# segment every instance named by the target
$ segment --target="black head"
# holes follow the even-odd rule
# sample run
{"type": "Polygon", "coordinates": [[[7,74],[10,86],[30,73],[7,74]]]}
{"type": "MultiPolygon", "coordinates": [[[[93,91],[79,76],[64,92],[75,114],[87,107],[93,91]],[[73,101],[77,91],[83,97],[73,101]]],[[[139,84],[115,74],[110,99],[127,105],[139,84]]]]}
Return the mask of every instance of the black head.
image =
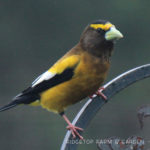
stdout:
{"type": "Polygon", "coordinates": [[[109,22],[105,20],[104,20],[96,20],[91,23],[92,24],[105,24],[109,22]]]}
{"type": "Polygon", "coordinates": [[[123,37],[119,30],[117,30],[115,26],[108,21],[102,20],[97,20],[88,25],[83,32],[81,36],[80,42],[85,50],[89,50],[91,51],[96,49],[97,50],[103,49],[103,50],[108,48],[110,49],[111,45],[113,48],[113,41],[114,41],[123,37]]]}

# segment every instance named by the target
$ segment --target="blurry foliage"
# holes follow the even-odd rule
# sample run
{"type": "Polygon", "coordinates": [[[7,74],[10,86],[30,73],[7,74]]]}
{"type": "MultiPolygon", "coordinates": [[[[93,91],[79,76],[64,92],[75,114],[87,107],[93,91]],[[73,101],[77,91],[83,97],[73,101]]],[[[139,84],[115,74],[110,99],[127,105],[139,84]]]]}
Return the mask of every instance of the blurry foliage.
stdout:
{"type": "MultiPolygon", "coordinates": [[[[101,139],[97,140],[97,146],[99,150],[143,150],[144,148],[145,143],[144,139],[138,136],[133,136],[129,137],[130,138],[123,140],[125,139],[117,138],[118,137],[113,137],[106,139],[101,139]]],[[[139,121],[141,129],[142,129],[144,125],[143,121],[144,121],[143,119],[147,117],[150,117],[150,106],[148,105],[143,105],[145,106],[141,106],[138,110],[137,114],[139,121]]],[[[146,141],[146,142],[150,142],[148,141],[150,140],[146,141]]]]}
{"type": "MultiPolygon", "coordinates": [[[[150,49],[149,37],[150,33],[149,27],[150,21],[149,17],[150,11],[150,1],[134,0],[114,0],[116,1],[108,0],[81,0],[62,0],[64,1],[56,0],[0,0],[0,74],[0,106],[11,100],[11,98],[30,85],[33,79],[47,69],[60,57],[69,49],[75,45],[78,41],[81,33],[85,26],[92,21],[98,19],[105,19],[110,21],[115,24],[124,35],[124,39],[117,42],[114,54],[112,58],[112,63],[109,75],[107,81],[119,74],[129,69],[142,64],[149,63],[150,49]]],[[[2,150],[31,149],[41,150],[56,149],[60,146],[66,131],[65,128],[66,124],[60,117],[39,108],[33,108],[25,106],[21,106],[14,109],[0,114],[0,144],[2,150]]],[[[94,138],[98,137],[100,132],[101,137],[111,136],[115,135],[121,137],[127,137],[136,134],[145,135],[146,138],[149,138],[150,129],[146,125],[142,133],[139,129],[138,124],[134,118],[134,113],[133,108],[148,102],[146,98],[150,96],[150,87],[149,85],[150,79],[145,79],[147,80],[135,84],[114,97],[115,101],[109,102],[94,119],[89,127],[84,134],[85,138],[91,137],[94,138]],[[102,127],[97,133],[97,129],[100,126],[102,127]]],[[[73,118],[84,102],[80,103],[70,107],[67,114],[69,118],[73,118]]],[[[78,149],[87,150],[94,149],[95,144],[89,145],[81,145],[78,149]]]]}
{"type": "Polygon", "coordinates": [[[102,140],[102,141],[100,140],[98,144],[97,142],[97,146],[99,150],[143,150],[144,148],[144,139],[140,137],[136,136],[132,136],[125,140],[119,139],[121,138],[114,137],[107,139],[104,140],[106,141],[102,140]]]}
{"type": "Polygon", "coordinates": [[[144,118],[149,117],[150,117],[150,105],[145,105],[147,106],[143,106],[139,108],[138,112],[137,116],[138,114],[138,117],[141,129],[142,129],[144,125],[143,120],[144,122],[144,118]]]}

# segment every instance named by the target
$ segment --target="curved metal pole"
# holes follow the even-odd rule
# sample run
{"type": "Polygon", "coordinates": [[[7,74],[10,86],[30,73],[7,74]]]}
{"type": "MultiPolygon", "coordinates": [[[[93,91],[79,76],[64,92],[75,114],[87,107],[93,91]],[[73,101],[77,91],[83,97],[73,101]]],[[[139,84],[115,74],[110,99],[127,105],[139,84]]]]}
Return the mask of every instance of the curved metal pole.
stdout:
{"type": "MultiPolygon", "coordinates": [[[[150,64],[146,64],[146,65],[141,66],[130,70],[120,75],[109,82],[103,86],[106,89],[102,91],[107,96],[108,100],[113,96],[125,88],[139,80],[146,78],[150,76],[150,64]]],[[[73,124],[84,129],[88,126],[90,122],[96,114],[105,103],[105,102],[101,97],[95,96],[92,101],[90,98],[84,105],[76,116],[73,121],[73,124]]],[[[72,136],[70,131],[67,131],[67,132],[61,147],[61,150],[76,150],[78,145],[77,142],[70,142],[73,141],[77,141],[79,140],[78,137],[76,139],[72,139],[72,136]]]]}

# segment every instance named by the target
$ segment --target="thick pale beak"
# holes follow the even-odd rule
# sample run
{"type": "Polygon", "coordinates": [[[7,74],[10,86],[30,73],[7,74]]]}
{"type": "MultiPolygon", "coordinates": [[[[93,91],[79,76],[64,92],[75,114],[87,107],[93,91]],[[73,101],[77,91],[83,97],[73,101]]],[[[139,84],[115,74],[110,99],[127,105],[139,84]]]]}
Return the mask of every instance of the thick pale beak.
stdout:
{"type": "Polygon", "coordinates": [[[114,27],[111,27],[110,30],[105,33],[105,39],[109,41],[110,39],[110,41],[117,40],[121,38],[123,38],[123,36],[121,32],[114,27]]]}

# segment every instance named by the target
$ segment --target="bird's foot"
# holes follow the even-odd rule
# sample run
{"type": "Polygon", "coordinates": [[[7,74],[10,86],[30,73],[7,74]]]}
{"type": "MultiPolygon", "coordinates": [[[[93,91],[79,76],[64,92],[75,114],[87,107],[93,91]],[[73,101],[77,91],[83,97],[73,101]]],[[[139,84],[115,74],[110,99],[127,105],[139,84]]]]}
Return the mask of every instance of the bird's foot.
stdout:
{"type": "Polygon", "coordinates": [[[71,124],[69,124],[66,128],[71,131],[73,138],[76,138],[77,135],[82,141],[83,139],[83,137],[79,134],[80,133],[76,130],[83,131],[83,129],[75,126],[71,124]]]}
{"type": "Polygon", "coordinates": [[[107,101],[107,96],[102,93],[102,92],[105,88],[104,87],[100,87],[96,93],[95,94],[102,97],[103,99],[107,101]]]}
{"type": "Polygon", "coordinates": [[[67,122],[68,126],[66,128],[71,131],[73,138],[76,138],[77,135],[82,141],[83,139],[83,137],[79,134],[78,130],[81,131],[83,131],[83,129],[79,127],[77,127],[72,124],[64,113],[63,111],[62,113],[59,114],[64,118],[64,120],[67,122]]]}
{"type": "Polygon", "coordinates": [[[93,95],[101,96],[107,103],[107,96],[102,93],[102,92],[105,88],[104,87],[100,87],[96,92],[96,93],[90,96],[89,96],[91,99],[95,96],[93,95]]]}

